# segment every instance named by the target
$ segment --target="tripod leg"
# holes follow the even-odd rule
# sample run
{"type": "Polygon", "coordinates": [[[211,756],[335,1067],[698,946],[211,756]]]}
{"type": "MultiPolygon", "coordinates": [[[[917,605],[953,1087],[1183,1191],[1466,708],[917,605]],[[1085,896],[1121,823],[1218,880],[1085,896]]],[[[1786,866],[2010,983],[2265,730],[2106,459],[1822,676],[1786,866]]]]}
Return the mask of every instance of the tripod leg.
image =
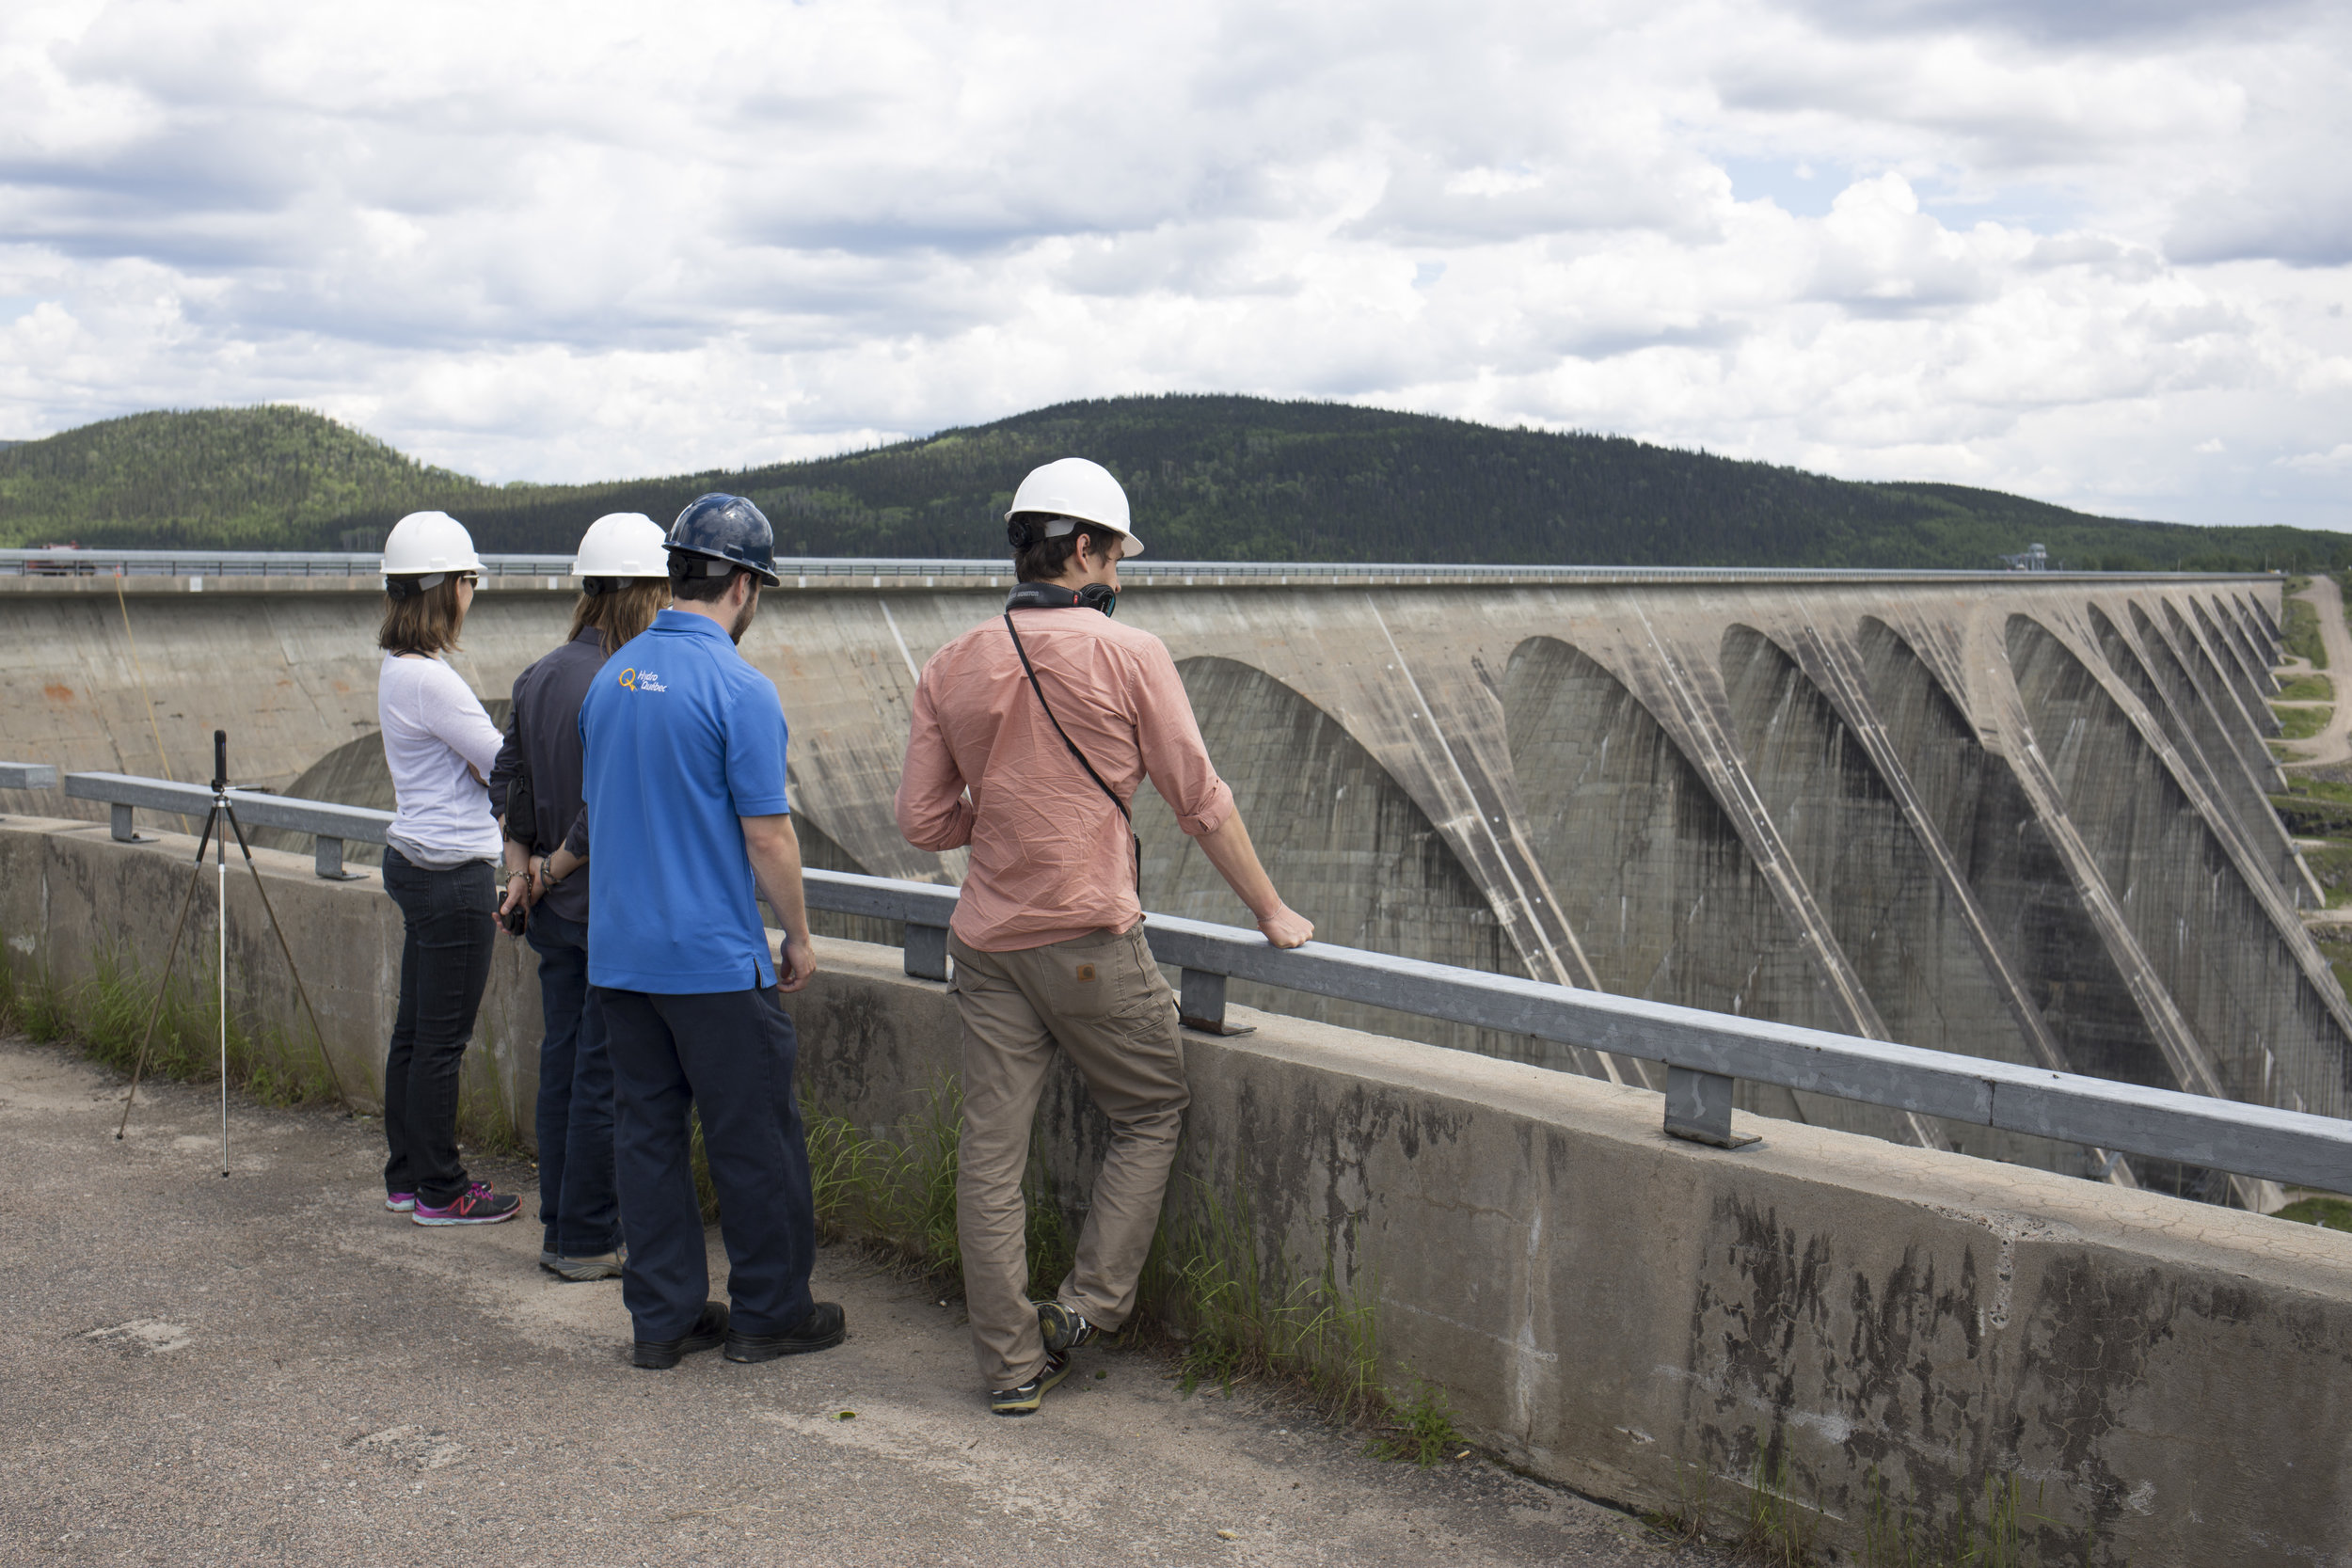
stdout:
{"type": "MultiPolygon", "coordinates": [[[[227,982],[226,832],[215,839],[217,899],[216,910],[218,948],[216,971],[218,1008],[222,1164],[221,1177],[226,1180],[230,1175],[229,1085],[227,982]]],[[[215,795],[215,810],[226,811],[226,793],[215,795]]]]}
{"type": "Polygon", "coordinates": [[[198,854],[194,872],[171,937],[154,1001],[135,1064],[135,1070],[117,1133],[118,1141],[124,1136],[128,1117],[143,1071],[143,1067],[167,989],[179,944],[197,888],[200,884],[203,855],[215,828],[213,817],[208,815],[198,854]]]}
{"type": "Polygon", "coordinates": [[[277,920],[265,886],[238,821],[231,807],[226,814],[231,830],[235,834],[263,907],[297,990],[298,996],[311,1025],[323,1065],[326,1068],[338,1099],[348,1111],[353,1107],[326,1046],[322,1029],[280,925],[277,920]]]}

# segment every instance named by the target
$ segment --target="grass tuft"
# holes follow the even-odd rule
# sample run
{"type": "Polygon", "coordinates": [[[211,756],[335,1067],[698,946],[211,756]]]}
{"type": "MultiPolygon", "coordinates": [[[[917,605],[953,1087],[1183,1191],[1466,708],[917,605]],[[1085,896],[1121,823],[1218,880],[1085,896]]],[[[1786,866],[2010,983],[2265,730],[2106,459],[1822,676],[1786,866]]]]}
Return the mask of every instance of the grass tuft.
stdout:
{"type": "Polygon", "coordinates": [[[1819,1507],[1799,1502],[1794,1496],[1792,1469],[1785,1447],[1770,1454],[1758,1454],[1745,1486],[1745,1518],[1736,1546],[1748,1560],[1769,1568],[1806,1568],[1816,1560],[1813,1549],[1822,1520],[1819,1507]]]}
{"type": "Polygon", "coordinates": [[[804,1115],[816,1212],[820,1229],[830,1240],[854,1236],[881,1247],[901,1262],[928,1275],[960,1275],[961,1247],[956,1223],[956,1190],[961,1121],[961,1085],[946,1075],[933,1083],[922,1108],[900,1120],[888,1137],[871,1136],[842,1117],[818,1110],[804,1115]]]}
{"type": "Polygon", "coordinates": [[[1382,1433],[1367,1449],[1373,1457],[1386,1461],[1410,1461],[1422,1469],[1430,1468],[1449,1454],[1460,1451],[1466,1439],[1454,1422],[1450,1398],[1442,1387],[1417,1377],[1418,1388],[1410,1400],[1400,1401],[1391,1393],[1382,1433]]]}
{"type": "Polygon", "coordinates": [[[2274,705],[2272,710],[2280,725],[2281,738],[2291,741],[2312,738],[2326,729],[2332,717],[2332,706],[2306,706],[2274,705]]]}
{"type": "Polygon", "coordinates": [[[2308,1224],[2343,1231],[2352,1231],[2352,1201],[2330,1196],[2309,1196],[2297,1199],[2274,1212],[2274,1217],[2296,1223],[2308,1224]]]}
{"type": "Polygon", "coordinates": [[[1321,1270],[1310,1276],[1280,1259],[1270,1265],[1261,1259],[1249,1193],[1240,1182],[1226,1196],[1197,1180],[1174,1225],[1166,1222],[1144,1278],[1144,1300],[1175,1327],[1182,1342],[1183,1393],[1213,1382],[1227,1392],[1256,1376],[1285,1380],[1300,1386],[1329,1417],[1348,1421],[1378,1420],[1391,1404],[1380,1386],[1376,1319],[1369,1278],[1360,1293],[1340,1281],[1334,1249],[1327,1243],[1321,1270]]]}
{"type": "MultiPolygon", "coordinates": [[[[221,1078],[222,1027],[213,971],[173,974],[158,1004],[156,982],[118,948],[99,950],[90,975],[77,982],[59,982],[44,962],[24,982],[1,963],[0,974],[8,974],[5,1011],[9,1022],[38,1042],[72,1044],[103,1065],[125,1074],[133,1071],[151,1014],[154,1017],[146,1072],[181,1082],[214,1083],[221,1078]]],[[[274,1026],[251,1033],[232,1005],[227,1018],[226,1047],[229,1084],[269,1105],[293,1106],[334,1100],[335,1088],[314,1055],[274,1026]]]]}
{"type": "Polygon", "coordinates": [[[2309,600],[2290,597],[2284,600],[2285,618],[2282,629],[2282,641],[2287,653],[2307,659],[2314,670],[2328,669],[2328,657],[2317,608],[2309,600]]]}

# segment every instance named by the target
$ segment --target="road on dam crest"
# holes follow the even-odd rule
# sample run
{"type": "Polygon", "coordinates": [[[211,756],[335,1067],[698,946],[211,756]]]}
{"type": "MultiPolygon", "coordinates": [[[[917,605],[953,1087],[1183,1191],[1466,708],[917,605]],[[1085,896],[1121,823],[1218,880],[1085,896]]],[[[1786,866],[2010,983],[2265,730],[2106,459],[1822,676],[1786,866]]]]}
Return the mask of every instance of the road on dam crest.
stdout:
{"type": "MultiPolygon", "coordinates": [[[[425,1231],[379,1208],[374,1123],[235,1104],[232,1178],[218,1177],[216,1101],[203,1086],[144,1087],[127,1143],[113,1140],[121,1081],[59,1051],[0,1040],[0,1249],[10,1274],[0,1351],[8,1462],[0,1467],[0,1562],[1166,1564],[1622,1564],[1721,1560],[1692,1548],[1669,1549],[1631,1518],[1473,1458],[1426,1472],[1366,1457],[1363,1434],[1335,1430],[1256,1388],[1180,1397],[1168,1360],[1145,1352],[1100,1352],[1029,1420],[992,1418],[977,1395],[960,1304],[838,1245],[819,1253],[818,1291],[847,1305],[852,1338],[824,1356],[744,1367],[704,1354],[660,1375],[628,1368],[618,1282],[565,1286],[538,1272],[529,1223],[473,1232],[425,1231]]],[[[485,1169],[535,1206],[527,1165],[485,1169]]]]}

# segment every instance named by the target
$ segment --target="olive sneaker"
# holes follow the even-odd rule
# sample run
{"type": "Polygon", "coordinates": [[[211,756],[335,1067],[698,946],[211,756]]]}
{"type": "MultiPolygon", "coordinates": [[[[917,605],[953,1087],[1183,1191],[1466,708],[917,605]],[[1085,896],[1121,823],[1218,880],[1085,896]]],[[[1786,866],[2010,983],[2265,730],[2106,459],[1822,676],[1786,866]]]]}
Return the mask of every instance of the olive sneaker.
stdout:
{"type": "Polygon", "coordinates": [[[1004,1417],[1025,1417],[1038,1411],[1045,1393],[1065,1378],[1070,1370],[1070,1361],[1066,1355],[1049,1353],[1046,1363],[1040,1372],[1025,1383],[1012,1388],[990,1391],[988,1399],[992,1413],[1004,1417]]]}
{"type": "Polygon", "coordinates": [[[625,1247],[617,1247],[608,1252],[570,1257],[562,1255],[551,1249],[543,1249],[539,1259],[540,1267],[567,1282],[589,1282],[620,1277],[626,1269],[627,1252],[625,1247]]]}
{"type": "Polygon", "coordinates": [[[1089,1344],[1098,1337],[1099,1329],[1074,1309],[1056,1300],[1033,1303],[1039,1318],[1041,1333],[1046,1349],[1053,1353],[1065,1354],[1089,1344]]]}

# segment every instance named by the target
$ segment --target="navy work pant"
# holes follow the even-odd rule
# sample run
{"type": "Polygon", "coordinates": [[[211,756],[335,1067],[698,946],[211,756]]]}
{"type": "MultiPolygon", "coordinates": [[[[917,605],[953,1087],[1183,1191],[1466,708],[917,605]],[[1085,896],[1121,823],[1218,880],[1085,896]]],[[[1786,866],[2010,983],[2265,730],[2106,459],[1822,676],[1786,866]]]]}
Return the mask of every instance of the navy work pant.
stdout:
{"type": "Polygon", "coordinates": [[[490,866],[481,861],[443,871],[417,865],[388,845],[381,868],[386,890],[402,911],[405,926],[396,1021],[387,1053],[383,1098],[389,1155],[384,1173],[388,1192],[413,1192],[421,1205],[446,1208],[470,1185],[455,1144],[460,1072],[486,982],[495,938],[496,888],[490,866]]]}
{"type": "Polygon", "coordinates": [[[564,1258],[584,1258],[615,1251],[621,1241],[615,1188],[613,1085],[602,1013],[587,985],[587,926],[554,913],[543,905],[532,911],[526,935],[538,958],[544,1030],[540,1050],[536,1124],[544,1247],[564,1258]]]}
{"type": "Polygon", "coordinates": [[[689,1333],[709,1293],[705,1237],[691,1164],[689,1109],[698,1111],[730,1267],[731,1327],[756,1336],[799,1328],[813,1307],[808,1279],[814,1259],[815,1227],[807,1151],[794,1085],[797,1046],[794,1027],[772,990],[671,995],[595,987],[591,993],[602,1009],[615,1084],[615,1150],[621,1221],[630,1247],[623,1291],[638,1340],[669,1340],[689,1333]]]}

